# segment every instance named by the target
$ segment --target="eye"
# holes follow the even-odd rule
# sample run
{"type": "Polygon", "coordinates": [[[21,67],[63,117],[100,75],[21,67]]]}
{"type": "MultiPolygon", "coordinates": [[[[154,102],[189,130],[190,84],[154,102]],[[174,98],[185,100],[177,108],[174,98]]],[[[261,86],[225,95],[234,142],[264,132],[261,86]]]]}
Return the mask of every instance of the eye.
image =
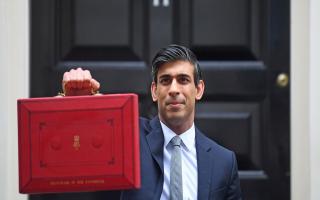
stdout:
{"type": "Polygon", "coordinates": [[[161,83],[159,84],[166,85],[170,84],[171,80],[169,77],[164,77],[159,79],[161,80],[159,82],[161,83]]]}
{"type": "Polygon", "coordinates": [[[188,84],[190,82],[190,78],[186,76],[182,76],[179,78],[179,82],[182,84],[188,84]]]}

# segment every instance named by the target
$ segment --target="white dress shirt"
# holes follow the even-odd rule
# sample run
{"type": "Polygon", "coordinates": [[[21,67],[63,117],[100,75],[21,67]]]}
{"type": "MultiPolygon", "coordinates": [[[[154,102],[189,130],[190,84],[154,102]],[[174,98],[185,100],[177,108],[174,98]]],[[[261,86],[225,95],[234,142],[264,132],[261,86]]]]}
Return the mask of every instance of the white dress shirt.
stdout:
{"type": "MultiPolygon", "coordinates": [[[[183,200],[197,200],[198,182],[197,161],[197,157],[195,143],[195,128],[193,123],[192,127],[185,132],[179,135],[182,140],[182,152],[181,156],[182,162],[182,172],[183,194],[183,200]]],[[[176,134],[163,123],[160,121],[162,128],[164,136],[163,158],[164,170],[164,180],[163,189],[160,200],[170,200],[170,192],[169,188],[170,184],[170,169],[171,153],[173,148],[170,142],[171,140],[176,134]]]]}

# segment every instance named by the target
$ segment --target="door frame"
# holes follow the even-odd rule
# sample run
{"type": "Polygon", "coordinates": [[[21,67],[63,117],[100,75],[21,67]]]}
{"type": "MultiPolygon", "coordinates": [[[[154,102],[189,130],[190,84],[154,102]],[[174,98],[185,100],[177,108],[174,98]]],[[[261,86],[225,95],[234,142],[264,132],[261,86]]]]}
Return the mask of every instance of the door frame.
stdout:
{"type": "Polygon", "coordinates": [[[320,160],[320,107],[320,92],[319,88],[320,82],[319,76],[320,72],[320,62],[318,52],[320,52],[320,27],[319,23],[320,17],[320,2],[315,0],[292,0],[291,3],[291,85],[291,174],[291,200],[308,199],[313,200],[320,199],[320,192],[318,188],[320,184],[320,176],[319,172],[320,160]]]}

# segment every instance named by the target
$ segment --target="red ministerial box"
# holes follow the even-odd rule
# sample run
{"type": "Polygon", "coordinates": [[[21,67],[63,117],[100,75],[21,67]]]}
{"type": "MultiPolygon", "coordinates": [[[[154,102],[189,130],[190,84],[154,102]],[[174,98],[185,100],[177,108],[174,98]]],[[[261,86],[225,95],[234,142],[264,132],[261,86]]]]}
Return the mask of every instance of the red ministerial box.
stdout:
{"type": "Polygon", "coordinates": [[[140,188],[140,162],[138,116],[138,97],[134,94],[117,94],[115,95],[87,96],[69,97],[60,98],[56,97],[44,98],[18,99],[19,159],[19,185],[20,193],[39,193],[89,191],[140,188]]]}

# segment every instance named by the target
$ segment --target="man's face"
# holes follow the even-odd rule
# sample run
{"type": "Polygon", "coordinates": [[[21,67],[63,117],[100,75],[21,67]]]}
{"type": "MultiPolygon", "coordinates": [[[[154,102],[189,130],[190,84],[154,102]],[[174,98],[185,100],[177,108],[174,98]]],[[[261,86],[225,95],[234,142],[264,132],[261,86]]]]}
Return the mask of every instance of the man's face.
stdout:
{"type": "Polygon", "coordinates": [[[190,62],[186,61],[174,61],[162,65],[159,69],[157,76],[157,83],[153,82],[151,86],[152,97],[154,101],[158,103],[158,108],[159,114],[161,121],[165,123],[169,128],[174,129],[179,128],[183,132],[189,128],[190,128],[194,120],[195,106],[195,101],[200,100],[203,94],[204,88],[204,82],[201,80],[197,86],[195,85],[194,74],[194,66],[190,62]]]}

